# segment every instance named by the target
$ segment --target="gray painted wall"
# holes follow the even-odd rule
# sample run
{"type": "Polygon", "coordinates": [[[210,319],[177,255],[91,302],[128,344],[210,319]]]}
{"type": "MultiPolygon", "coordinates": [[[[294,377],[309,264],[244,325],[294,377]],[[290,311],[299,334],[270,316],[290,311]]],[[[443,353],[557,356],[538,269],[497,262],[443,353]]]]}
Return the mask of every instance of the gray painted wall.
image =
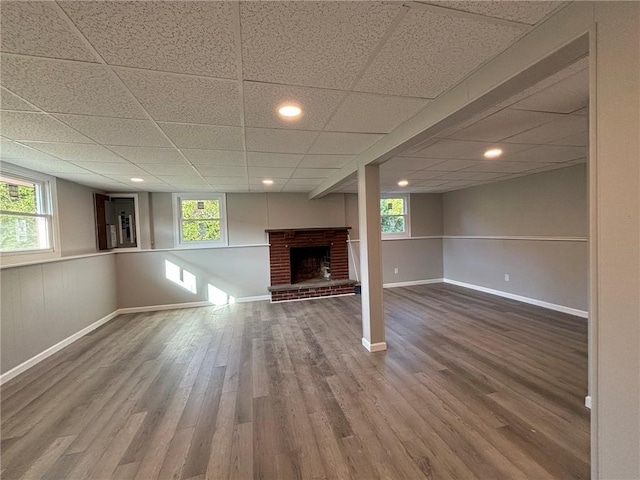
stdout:
{"type": "MultiPolygon", "coordinates": [[[[523,236],[546,237],[586,237],[588,220],[586,164],[566,168],[444,194],[443,204],[445,236],[523,236]]],[[[444,278],[502,291],[581,310],[588,311],[588,244],[583,241],[547,241],[446,238],[443,243],[444,278]],[[505,281],[505,274],[509,274],[509,281],[505,281]]]]}
{"type": "Polygon", "coordinates": [[[58,178],[56,184],[60,234],[61,252],[63,256],[77,255],[97,252],[95,219],[94,210],[94,192],[104,193],[97,190],[58,178]]]}
{"type": "Polygon", "coordinates": [[[116,255],[108,254],[75,259],[63,260],[22,267],[3,268],[0,272],[1,296],[0,324],[1,338],[1,372],[4,373],[111,313],[117,309],[116,278],[116,255]]]}

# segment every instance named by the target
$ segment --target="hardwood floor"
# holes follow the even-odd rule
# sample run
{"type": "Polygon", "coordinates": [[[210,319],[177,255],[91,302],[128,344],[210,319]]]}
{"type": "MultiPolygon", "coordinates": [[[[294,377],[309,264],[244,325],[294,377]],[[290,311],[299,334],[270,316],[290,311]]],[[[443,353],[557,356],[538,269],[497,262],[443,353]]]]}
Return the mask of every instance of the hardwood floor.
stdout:
{"type": "Polygon", "coordinates": [[[264,302],[120,316],[2,387],[2,478],[50,479],[261,478],[526,479],[589,478],[589,411],[583,406],[587,373],[587,337],[586,320],[452,286],[440,284],[385,290],[388,352],[369,354],[360,345],[359,296],[280,304],[264,302]]]}

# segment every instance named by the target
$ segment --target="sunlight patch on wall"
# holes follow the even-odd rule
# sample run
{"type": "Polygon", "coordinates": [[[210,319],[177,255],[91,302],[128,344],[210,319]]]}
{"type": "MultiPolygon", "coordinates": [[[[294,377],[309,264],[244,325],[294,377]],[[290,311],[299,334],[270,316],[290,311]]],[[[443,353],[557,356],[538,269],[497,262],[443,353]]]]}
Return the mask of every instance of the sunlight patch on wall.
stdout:
{"type": "Polygon", "coordinates": [[[214,305],[224,305],[231,304],[235,303],[235,298],[222,290],[208,283],[208,301],[214,305]]]}
{"type": "Polygon", "coordinates": [[[197,294],[196,276],[191,273],[181,268],[177,265],[165,259],[165,277],[169,280],[194,294],[197,294]]]}

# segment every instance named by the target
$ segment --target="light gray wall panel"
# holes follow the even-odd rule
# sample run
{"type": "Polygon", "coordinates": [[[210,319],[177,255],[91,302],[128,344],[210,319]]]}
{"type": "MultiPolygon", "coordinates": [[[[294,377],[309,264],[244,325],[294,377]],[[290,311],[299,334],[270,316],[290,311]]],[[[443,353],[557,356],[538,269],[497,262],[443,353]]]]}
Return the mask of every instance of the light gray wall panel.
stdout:
{"type": "Polygon", "coordinates": [[[137,220],[139,224],[140,234],[139,244],[142,249],[150,249],[151,247],[152,234],[151,223],[150,200],[150,193],[146,192],[138,192],[138,201],[139,217],[137,220]]]}
{"type": "Polygon", "coordinates": [[[94,193],[100,191],[58,178],[56,184],[60,233],[61,251],[63,256],[77,255],[96,252],[96,232],[94,208],[94,193]]]}
{"type": "Polygon", "coordinates": [[[344,194],[331,194],[319,199],[309,200],[307,193],[294,194],[290,193],[270,193],[267,198],[268,204],[268,228],[273,229],[287,228],[332,227],[345,226],[344,194]]]}
{"type": "MultiPolygon", "coordinates": [[[[416,281],[443,278],[443,249],[442,239],[408,239],[404,240],[387,240],[382,242],[383,283],[392,283],[416,281]],[[395,268],[399,269],[395,275],[395,268]]],[[[350,259],[350,278],[355,280],[354,260],[358,275],[360,271],[359,252],[359,242],[352,242],[349,253],[350,259]]]]}
{"type": "Polygon", "coordinates": [[[2,350],[2,374],[8,371],[116,310],[117,306],[115,265],[115,254],[90,257],[2,269],[0,273],[2,288],[2,308],[0,320],[0,331],[2,350]]]}
{"type": "Polygon", "coordinates": [[[442,194],[411,194],[409,204],[410,210],[411,232],[411,237],[428,236],[434,236],[443,235],[443,219],[442,194]]]}
{"type": "Polygon", "coordinates": [[[240,245],[263,244],[267,243],[267,236],[265,230],[268,224],[267,207],[267,193],[255,193],[253,194],[227,194],[226,200],[229,236],[229,245],[240,245]]]}
{"type": "Polygon", "coordinates": [[[151,224],[153,227],[153,243],[152,247],[157,249],[166,248],[175,248],[174,235],[173,212],[172,197],[171,193],[150,193],[151,203],[150,209],[152,218],[151,224]]]}
{"type": "Polygon", "coordinates": [[[116,254],[118,277],[118,303],[120,308],[208,301],[208,283],[236,298],[267,295],[269,283],[269,270],[268,247],[264,247],[224,248],[139,252],[116,254]],[[197,293],[194,294],[166,278],[166,260],[197,277],[197,293]]]}
{"type": "Polygon", "coordinates": [[[513,180],[489,184],[457,191],[445,193],[443,202],[445,235],[530,236],[586,236],[588,219],[586,165],[582,164],[570,167],[518,178],[513,180]]]}
{"type": "Polygon", "coordinates": [[[487,240],[481,239],[444,239],[444,274],[445,278],[519,295],[581,310],[588,310],[588,242],[487,240]],[[505,273],[511,277],[508,283],[504,278],[505,273]]]}

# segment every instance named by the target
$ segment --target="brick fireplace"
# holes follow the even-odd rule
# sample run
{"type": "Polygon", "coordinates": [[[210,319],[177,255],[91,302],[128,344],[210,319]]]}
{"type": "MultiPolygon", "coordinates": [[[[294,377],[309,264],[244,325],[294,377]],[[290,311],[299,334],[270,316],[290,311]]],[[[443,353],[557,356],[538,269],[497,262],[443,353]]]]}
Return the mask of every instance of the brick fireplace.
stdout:
{"type": "Polygon", "coordinates": [[[279,229],[267,230],[270,247],[270,272],[271,284],[270,289],[272,302],[339,295],[353,293],[356,282],[349,279],[347,233],[350,227],[327,228],[279,229]]]}

